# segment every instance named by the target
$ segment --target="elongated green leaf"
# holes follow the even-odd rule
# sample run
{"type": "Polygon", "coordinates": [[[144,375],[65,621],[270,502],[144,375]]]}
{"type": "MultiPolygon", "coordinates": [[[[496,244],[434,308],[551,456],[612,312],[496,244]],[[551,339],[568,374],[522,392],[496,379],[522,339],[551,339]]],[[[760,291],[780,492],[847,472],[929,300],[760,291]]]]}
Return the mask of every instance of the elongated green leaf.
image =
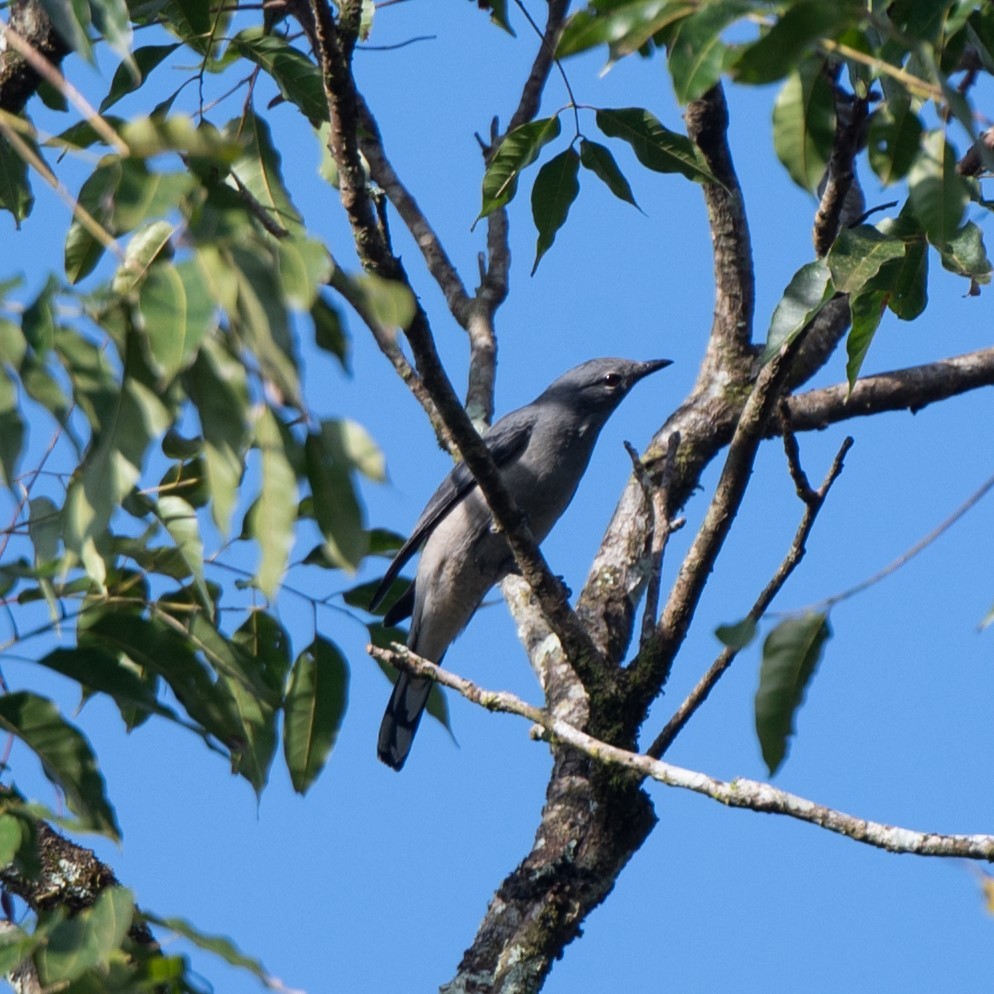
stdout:
{"type": "Polygon", "coordinates": [[[99,108],[102,114],[129,93],[134,92],[145,82],[152,71],[181,46],[175,43],[161,45],[149,45],[135,49],[132,55],[132,63],[123,62],[116,70],[108,92],[101,103],[99,108]]]}
{"type": "Polygon", "coordinates": [[[349,464],[344,456],[340,429],[337,422],[322,423],[320,434],[309,434],[305,443],[306,468],[313,498],[313,510],[324,539],[324,549],[330,561],[340,568],[353,572],[367,551],[367,535],[363,527],[362,514],[349,473],[349,464]]]}
{"type": "Polygon", "coordinates": [[[260,589],[269,599],[274,597],[284,574],[294,542],[295,507],[298,499],[296,477],[274,414],[267,406],[258,412],[255,428],[255,445],[261,453],[261,488],[252,518],[252,533],[260,547],[260,558],[256,576],[260,589]]]}
{"type": "Polygon", "coordinates": [[[357,471],[372,481],[383,483],[386,479],[386,466],[384,454],[367,430],[360,423],[343,417],[342,419],[324,419],[321,424],[321,433],[327,450],[334,460],[351,470],[357,471]]]}
{"type": "Polygon", "coordinates": [[[744,48],[734,67],[734,74],[739,81],[752,84],[770,83],[787,75],[806,51],[813,49],[820,38],[833,38],[847,26],[865,14],[863,5],[842,0],[826,3],[821,0],[802,0],[789,8],[759,40],[744,48]]]}
{"type": "Polygon", "coordinates": [[[485,172],[483,183],[481,218],[506,205],[515,195],[518,179],[522,171],[536,159],[542,148],[560,134],[561,126],[558,116],[526,122],[507,134],[496,151],[485,172]]]}
{"type": "Polygon", "coordinates": [[[66,44],[89,62],[94,62],[93,50],[88,35],[91,22],[89,3],[72,2],[72,0],[41,0],[41,4],[57,32],[66,44]]]}
{"type": "Polygon", "coordinates": [[[245,621],[232,636],[231,642],[242,649],[257,664],[261,676],[272,693],[271,703],[275,704],[282,696],[285,683],[291,664],[289,635],[271,614],[261,609],[251,610],[245,621]]]}
{"type": "Polygon", "coordinates": [[[301,215],[293,203],[282,176],[282,158],[273,141],[269,126],[265,119],[250,112],[228,123],[223,132],[230,140],[238,142],[242,152],[232,164],[231,171],[250,193],[277,225],[299,236],[304,232],[301,215]]]}
{"type": "Polygon", "coordinates": [[[0,478],[5,485],[12,486],[17,474],[17,469],[21,456],[26,435],[26,425],[21,415],[18,400],[17,388],[6,368],[0,366],[0,478]]]}
{"type": "Polygon", "coordinates": [[[240,721],[243,732],[242,740],[232,753],[232,770],[250,783],[259,799],[267,783],[277,745],[276,712],[272,705],[251,693],[241,681],[222,676],[220,683],[227,688],[240,721]]]}
{"type": "MultiPolygon", "coordinates": [[[[325,294],[319,294],[309,310],[314,324],[315,345],[334,356],[344,371],[350,370],[350,347],[341,315],[325,294]]],[[[414,301],[408,296],[413,317],[414,301]]]]}
{"type": "Polygon", "coordinates": [[[928,247],[925,235],[910,206],[906,205],[897,219],[884,219],[879,226],[884,233],[902,238],[905,244],[905,253],[903,257],[884,264],[874,282],[874,288],[888,291],[887,302],[889,309],[902,320],[912,320],[923,312],[927,303],[928,247]]]}
{"type": "Polygon", "coordinates": [[[191,718],[230,747],[236,747],[245,739],[241,722],[234,710],[229,695],[216,685],[208,668],[196,655],[190,641],[172,629],[141,617],[117,613],[113,616],[103,614],[87,631],[88,645],[97,646],[107,651],[121,653],[144,671],[156,674],[166,682],[191,718]]]}
{"type": "Polygon", "coordinates": [[[904,178],[910,170],[918,154],[924,127],[906,92],[895,88],[895,93],[870,116],[868,134],[868,154],[871,167],[884,186],[904,178]]]}
{"type": "Polygon", "coordinates": [[[408,288],[398,281],[385,279],[374,273],[365,273],[351,280],[355,289],[359,291],[365,306],[380,325],[388,329],[407,328],[414,316],[417,304],[408,288]]]}
{"type": "Polygon", "coordinates": [[[761,362],[766,362],[780,351],[782,347],[794,339],[832,297],[834,291],[828,266],[824,260],[817,260],[803,266],[792,278],[774,311],[767,337],[767,341],[761,357],[761,362]]]}
{"type": "Polygon", "coordinates": [[[115,293],[125,296],[131,293],[141,282],[154,262],[163,255],[171,255],[170,240],[176,227],[168,221],[160,220],[151,222],[141,227],[130,240],[125,251],[125,256],[113,279],[112,288],[115,293]]]}
{"type": "Polygon", "coordinates": [[[232,966],[246,970],[268,987],[278,990],[285,987],[267,972],[261,962],[240,952],[230,939],[222,936],[211,936],[199,930],[184,919],[173,917],[162,918],[144,911],[141,916],[150,924],[159,929],[173,932],[190,942],[198,948],[217,956],[232,966]]]}
{"type": "Polygon", "coordinates": [[[210,337],[201,349],[196,361],[186,377],[191,397],[198,411],[204,443],[204,457],[211,500],[211,510],[215,522],[223,534],[227,534],[244,467],[244,457],[249,441],[248,412],[248,395],[245,368],[210,337]]]}
{"type": "Polygon", "coordinates": [[[764,760],[772,776],[779,768],[786,754],[788,741],[794,730],[794,717],[803,700],[806,689],[813,676],[825,642],[831,634],[826,614],[812,612],[805,615],[783,621],[770,633],[764,644],[759,686],[755,700],[756,727],[764,760]]]}
{"type": "Polygon", "coordinates": [[[20,155],[13,149],[5,138],[0,135],[0,209],[9,211],[18,225],[30,214],[34,201],[28,177],[28,167],[20,155]]]}
{"type": "MultiPolygon", "coordinates": [[[[280,240],[277,247],[279,278],[283,296],[288,306],[298,311],[306,312],[312,308],[322,286],[326,285],[332,270],[332,262],[326,247],[319,241],[302,237],[289,237],[280,240]]],[[[392,284],[406,290],[400,284],[392,284]]],[[[407,298],[411,299],[408,291],[407,298]]]]}
{"type": "Polygon", "coordinates": [[[271,76],[284,98],[296,105],[305,116],[316,126],[328,118],[329,113],[320,73],[316,65],[302,53],[288,44],[284,39],[276,35],[263,33],[262,27],[240,31],[231,42],[231,48],[258,65],[271,76]]]}
{"type": "Polygon", "coordinates": [[[630,0],[601,10],[593,8],[580,11],[569,20],[557,46],[557,56],[561,58],[604,44],[609,44],[611,62],[638,50],[664,28],[695,10],[692,4],[675,0],[630,0]]]}
{"type": "Polygon", "coordinates": [[[185,499],[174,493],[161,494],[156,503],[156,514],[164,525],[175,543],[177,550],[188,567],[194,579],[194,585],[202,605],[209,615],[213,615],[213,603],[207,588],[204,571],[203,543],[195,510],[185,499]]]}
{"type": "Polygon", "coordinates": [[[842,228],[839,233],[827,257],[827,262],[834,286],[841,293],[855,294],[866,284],[876,276],[882,266],[890,260],[903,257],[905,250],[904,242],[899,238],[885,235],[871,225],[861,225],[855,228],[842,228]]]}
{"type": "Polygon", "coordinates": [[[152,360],[163,381],[168,383],[194,360],[200,345],[208,333],[217,324],[217,309],[208,285],[196,260],[188,259],[176,264],[151,266],[139,287],[138,300],[141,328],[147,339],[152,360]]]}
{"type": "Polygon", "coordinates": [[[305,793],[322,770],[335,743],[347,705],[349,672],[347,663],[337,647],[319,636],[294,662],[286,697],[283,748],[292,783],[298,793],[305,793]]]}
{"type": "Polygon", "coordinates": [[[583,166],[600,178],[615,196],[639,209],[627,180],[619,168],[610,150],[603,145],[583,138],[580,144],[580,161],[583,166]]]}
{"type": "Polygon", "coordinates": [[[701,161],[698,151],[689,138],[666,128],[649,111],[639,108],[599,109],[596,115],[597,125],[606,136],[619,138],[629,143],[640,162],[651,170],[664,173],[680,173],[692,180],[700,182],[717,182],[701,161]]]}
{"type": "Polygon", "coordinates": [[[734,60],[737,54],[722,42],[721,35],[728,27],[745,14],[751,11],[752,5],[744,0],[719,0],[700,6],[697,11],[679,22],[669,43],[669,58],[667,63],[673,82],[675,95],[682,105],[700,97],[718,82],[722,74],[734,60]]]}
{"type": "Polygon", "coordinates": [[[130,662],[122,661],[119,654],[85,642],[85,635],[80,634],[80,647],[73,649],[58,648],[38,660],[39,665],[77,681],[87,694],[102,693],[112,698],[126,720],[134,717],[129,713],[137,710],[147,713],[153,713],[176,720],[175,712],[157,702],[154,686],[139,675],[130,662]]]}
{"type": "Polygon", "coordinates": [[[851,327],[847,340],[847,363],[846,370],[849,390],[850,394],[854,387],[867,352],[886,308],[887,300],[886,292],[878,290],[864,290],[850,297],[851,327]]]}
{"type": "Polygon", "coordinates": [[[63,791],[68,806],[79,819],[82,828],[119,839],[120,833],[115,814],[106,796],[105,783],[88,742],[78,730],[63,719],[52,702],[29,692],[21,691],[0,696],[0,727],[23,741],[40,759],[46,776],[63,791]]]}
{"type": "Polygon", "coordinates": [[[940,247],[952,239],[962,223],[968,199],[968,191],[965,181],[956,171],[956,153],[946,138],[944,130],[939,129],[929,133],[924,137],[920,151],[908,175],[910,199],[917,217],[922,224],[931,243],[940,247]]]}
{"type": "Polygon", "coordinates": [[[89,4],[94,26],[109,46],[137,73],[132,54],[133,36],[130,13],[126,0],[89,0],[89,4]]]}
{"type": "Polygon", "coordinates": [[[106,967],[111,957],[120,950],[135,913],[133,895],[123,887],[113,886],[104,889],[91,907],[80,911],[60,922],[50,933],[47,941],[36,955],[35,959],[43,984],[50,985],[75,980],[89,969],[106,967]]]}
{"type": "Polygon", "coordinates": [[[538,232],[535,261],[530,273],[534,274],[542,257],[552,245],[559,230],[565,222],[570,208],[579,192],[578,176],[581,159],[575,150],[569,148],[544,164],[539,171],[534,184],[531,197],[533,218],[538,232]]]}
{"type": "Polygon", "coordinates": [[[831,85],[823,72],[823,61],[817,57],[806,61],[788,77],[775,102],[773,117],[775,151],[791,177],[798,185],[807,190],[815,190],[823,175],[830,155],[835,132],[835,108],[831,85]]]}

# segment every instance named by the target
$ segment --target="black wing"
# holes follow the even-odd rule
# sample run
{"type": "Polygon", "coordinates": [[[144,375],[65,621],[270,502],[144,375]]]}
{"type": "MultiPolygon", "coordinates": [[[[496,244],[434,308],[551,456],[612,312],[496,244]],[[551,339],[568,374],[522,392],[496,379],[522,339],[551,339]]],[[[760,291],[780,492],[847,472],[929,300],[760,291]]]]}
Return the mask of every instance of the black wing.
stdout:
{"type": "MultiPolygon", "coordinates": [[[[371,601],[370,608],[375,609],[385,595],[393,581],[434,529],[463,498],[477,486],[476,481],[465,463],[459,463],[446,477],[431,498],[415,524],[410,536],[398,552],[388,568],[371,601]]],[[[535,420],[528,408],[523,408],[508,415],[496,423],[484,436],[484,440],[497,466],[501,467],[516,457],[527,445],[535,420]]],[[[412,586],[388,613],[394,622],[407,616],[413,608],[412,586]],[[406,612],[399,615],[395,613],[395,607],[406,612]]]]}

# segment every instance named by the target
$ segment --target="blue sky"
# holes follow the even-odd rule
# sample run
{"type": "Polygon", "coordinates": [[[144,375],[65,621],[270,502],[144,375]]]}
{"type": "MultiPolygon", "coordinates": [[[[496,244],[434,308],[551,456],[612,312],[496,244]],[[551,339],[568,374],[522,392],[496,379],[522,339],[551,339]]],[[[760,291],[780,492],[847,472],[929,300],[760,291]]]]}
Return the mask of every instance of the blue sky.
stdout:
{"type": "MultiPolygon", "coordinates": [[[[373,746],[389,685],[364,652],[365,629],[336,612],[324,612],[317,626],[347,651],[352,673],[349,715],[327,771],[304,800],[295,796],[278,767],[261,802],[191,735],[154,721],[126,738],[114,708],[94,700],[76,718],[96,747],[125,836],[121,847],[94,843],[142,905],[162,915],[184,914],[206,931],[228,934],[290,986],[313,992],[428,991],[450,978],[497,885],[531,846],[549,765],[548,748],[528,739],[528,723],[449,698],[457,747],[441,726],[428,722],[400,776],[377,763],[373,746]]],[[[958,862],[895,857],[785,819],[741,811],[652,785],[659,826],[547,981],[549,994],[676,991],[867,990],[914,992],[979,989],[990,980],[992,927],[970,867],[958,862]]],[[[994,505],[987,501],[902,571],[832,611],[833,636],[798,721],[798,735],[776,785],[854,814],[919,829],[981,833],[994,827],[991,634],[976,630],[994,600],[990,547],[994,505]]],[[[608,426],[575,501],[543,548],[553,568],[577,591],[630,468],[622,440],[643,446],[693,383],[710,322],[712,289],[709,237],[699,189],[678,177],[644,173],[617,148],[644,215],[614,199],[589,176],[555,245],[529,279],[535,247],[525,184],[510,210],[514,267],[510,299],[500,312],[499,414],[525,403],[563,370],[591,356],[670,357],[674,366],[640,384],[608,426]]],[[[519,16],[517,41],[492,28],[474,3],[401,4],[380,10],[372,42],[386,45],[429,32],[436,37],[392,52],[359,51],[356,72],[393,160],[471,286],[485,232],[469,230],[479,209],[481,160],[473,134],[510,115],[534,45],[519,16]]],[[[936,525],[990,476],[990,395],[982,391],[921,412],[848,422],[800,439],[803,463],[819,480],[847,432],[857,441],[811,537],[807,557],[774,606],[781,612],[803,608],[872,575],[936,525]]],[[[354,379],[348,380],[327,356],[305,349],[307,391],[317,413],[355,417],[367,427],[386,452],[391,482],[363,490],[370,521],[405,531],[449,465],[416,405],[356,320],[352,318],[354,379]]],[[[645,731],[650,740],[719,650],[713,628],[742,617],[786,550],[801,514],[778,443],[768,444],[757,461],[753,482],[668,687],[645,731]]],[[[730,93],[731,141],[750,216],[757,277],[757,335],[794,270],[811,259],[812,199],[793,186],[772,155],[769,120],[775,88],[730,93]]],[[[911,326],[887,317],[867,358],[866,373],[923,362],[990,344],[990,291],[975,299],[933,260],[929,311],[911,326]]],[[[751,723],[759,651],[745,651],[667,758],[718,777],[766,777],[751,723]]],[[[288,106],[269,111],[290,187],[313,232],[327,240],[344,266],[356,267],[336,194],[317,177],[318,144],[288,106]]],[[[448,654],[448,667],[538,703],[538,691],[505,609],[496,595],[448,654]]],[[[628,60],[601,78],[599,55],[565,64],[579,103],[600,107],[647,106],[671,129],[681,125],[662,61],[628,60]]],[[[66,208],[39,185],[36,211],[20,232],[0,216],[8,269],[17,264],[36,290],[69,223],[66,208]]],[[[416,282],[455,384],[464,383],[467,342],[420,268],[419,251],[393,220],[396,244],[416,282]]],[[[8,682],[55,695],[70,713],[77,703],[69,686],[17,659],[3,666],[8,682]]],[[[672,541],[664,573],[671,577],[701,518],[717,466],[685,509],[689,525],[672,541]]],[[[314,633],[310,605],[284,595],[279,611],[299,650],[314,633]]],[[[18,785],[51,804],[55,798],[24,749],[16,746],[11,761],[18,785]]],[[[197,964],[220,994],[253,989],[254,981],[201,956],[197,964]]],[[[313,569],[295,577],[322,595],[350,582],[313,569]]],[[[567,93],[554,76],[542,113],[563,107],[567,93]]],[[[816,383],[843,379],[844,356],[837,356],[816,383]]],[[[31,443],[40,452],[51,428],[37,425],[31,443]]],[[[237,116],[239,95],[214,120],[237,116]]],[[[870,204],[894,198],[867,187],[870,204]]]]}

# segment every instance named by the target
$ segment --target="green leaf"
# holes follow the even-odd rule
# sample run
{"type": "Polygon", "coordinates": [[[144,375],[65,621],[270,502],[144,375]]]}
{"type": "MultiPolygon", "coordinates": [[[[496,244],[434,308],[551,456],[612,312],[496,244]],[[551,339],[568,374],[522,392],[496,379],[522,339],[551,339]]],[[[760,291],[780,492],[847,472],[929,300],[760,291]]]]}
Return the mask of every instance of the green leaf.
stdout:
{"type": "Polygon", "coordinates": [[[386,465],[383,453],[367,430],[359,423],[350,419],[326,419],[321,422],[321,431],[325,444],[333,459],[347,467],[356,470],[372,481],[381,483],[386,481],[386,465]]]}
{"type": "Polygon", "coordinates": [[[715,631],[716,636],[726,647],[736,650],[742,650],[751,643],[757,634],[757,626],[754,619],[748,616],[733,624],[718,626],[715,631]]]}
{"type": "Polygon", "coordinates": [[[956,153],[946,138],[945,132],[940,129],[925,134],[920,151],[908,175],[910,199],[917,217],[922,224],[931,243],[940,247],[953,238],[962,223],[968,199],[968,188],[963,178],[956,173],[956,153]]]}
{"type": "Polygon", "coordinates": [[[704,5],[677,25],[669,44],[669,58],[667,63],[673,82],[676,97],[682,105],[700,97],[719,81],[723,73],[736,56],[720,39],[725,29],[752,9],[752,5],[742,0],[718,0],[704,5]]]}
{"type": "Polygon", "coordinates": [[[184,562],[189,568],[194,580],[194,588],[198,594],[201,603],[209,615],[213,615],[213,604],[207,588],[204,572],[203,544],[195,509],[183,498],[175,494],[161,494],[156,502],[156,514],[166,528],[184,562]]]}
{"type": "Polygon", "coordinates": [[[760,358],[761,363],[765,363],[796,337],[818,313],[831,298],[834,292],[829,268],[825,260],[817,260],[805,265],[795,273],[775,309],[767,336],[767,341],[760,358]]]}
{"type": "Polygon", "coordinates": [[[89,697],[93,693],[101,693],[110,696],[126,721],[135,719],[132,712],[153,713],[177,721],[175,712],[157,701],[153,683],[143,679],[129,660],[123,660],[118,653],[108,651],[95,644],[89,645],[87,632],[79,632],[80,646],[74,649],[58,648],[38,660],[37,664],[78,682],[89,697]]]}
{"type": "Polygon", "coordinates": [[[282,176],[282,158],[273,141],[269,126],[265,119],[250,111],[225,125],[224,133],[230,140],[239,144],[241,153],[231,166],[231,172],[250,193],[275,223],[294,234],[303,234],[303,225],[301,215],[293,203],[282,176]]]}
{"type": "Polygon", "coordinates": [[[889,185],[905,177],[911,168],[918,154],[923,130],[923,125],[910,99],[902,89],[894,88],[894,94],[870,116],[868,131],[868,156],[871,167],[884,186],[889,185]]]}
{"type": "Polygon", "coordinates": [[[783,77],[791,72],[804,53],[815,48],[820,38],[833,38],[852,22],[858,21],[865,12],[858,4],[836,0],[830,4],[819,0],[802,0],[790,7],[760,39],[744,48],[734,67],[734,74],[740,82],[752,84],[770,83],[783,77]]]}
{"type": "Polygon", "coordinates": [[[966,222],[941,249],[942,266],[951,272],[970,278],[979,284],[988,284],[991,280],[992,265],[985,248],[982,231],[974,222],[966,222]]]}
{"type": "Polygon", "coordinates": [[[0,696],[0,727],[22,740],[39,758],[46,776],[63,791],[68,806],[79,819],[83,830],[98,832],[116,840],[121,837],[115,814],[107,798],[104,781],[88,742],[78,730],[63,719],[52,702],[27,691],[21,691],[0,696]]]}
{"type": "Polygon", "coordinates": [[[296,479],[276,417],[268,407],[263,407],[258,413],[255,426],[254,443],[261,453],[261,487],[252,518],[252,533],[260,548],[260,559],[256,576],[260,589],[270,600],[274,597],[285,572],[294,541],[295,509],[298,501],[296,479]]]}
{"type": "Polygon", "coordinates": [[[130,64],[133,72],[137,72],[132,57],[133,37],[130,14],[126,0],[88,0],[94,25],[107,44],[126,62],[130,64]]]}
{"type": "Polygon", "coordinates": [[[184,938],[200,949],[210,952],[236,968],[243,969],[252,974],[266,986],[276,990],[283,989],[283,985],[268,973],[259,961],[240,952],[230,939],[220,936],[210,936],[197,929],[186,920],[173,917],[161,918],[146,911],[142,913],[143,919],[156,928],[171,931],[184,938]]]}
{"type": "Polygon", "coordinates": [[[21,221],[28,217],[34,204],[34,199],[29,182],[27,165],[20,155],[11,147],[6,138],[0,135],[0,208],[9,211],[13,216],[18,227],[21,221]]]}
{"type": "Polygon", "coordinates": [[[142,159],[173,152],[180,152],[190,156],[207,159],[213,163],[225,166],[230,165],[239,155],[240,149],[237,143],[224,137],[214,126],[206,122],[196,124],[193,119],[185,115],[135,117],[125,122],[119,130],[122,139],[128,147],[131,156],[142,159]]]}
{"type": "Polygon", "coordinates": [[[347,707],[349,672],[347,662],[335,645],[319,636],[294,661],[286,697],[283,745],[285,758],[294,789],[301,794],[305,794],[323,768],[336,740],[347,707]]]}
{"type": "Polygon", "coordinates": [[[381,326],[388,329],[408,328],[416,312],[417,304],[410,290],[401,282],[386,279],[374,273],[365,273],[352,279],[354,286],[360,293],[366,308],[381,326]]]}
{"type": "Polygon", "coordinates": [[[816,189],[823,175],[830,156],[835,133],[835,109],[832,88],[823,71],[824,61],[818,57],[806,61],[788,77],[776,100],[773,113],[774,147],[777,155],[793,180],[804,189],[811,191],[816,189]]]}
{"type": "Polygon", "coordinates": [[[854,294],[877,275],[882,265],[891,260],[903,257],[905,250],[904,242],[899,238],[885,235],[871,225],[860,225],[855,228],[842,227],[826,259],[835,289],[841,293],[854,294]]]}
{"type": "Polygon", "coordinates": [[[138,291],[138,309],[142,331],[146,337],[155,369],[164,383],[168,383],[194,360],[201,344],[208,333],[217,323],[217,309],[199,264],[192,258],[176,264],[151,266],[138,291]]]}
{"type": "Polygon", "coordinates": [[[905,257],[883,264],[874,283],[874,287],[888,292],[887,305],[900,320],[913,320],[923,312],[927,303],[928,248],[925,234],[907,203],[897,219],[885,219],[879,223],[880,230],[887,234],[902,238],[905,244],[905,257]]]}
{"type": "Polygon", "coordinates": [[[201,349],[193,366],[186,377],[189,392],[198,412],[204,443],[204,455],[213,519],[223,535],[228,533],[244,467],[244,457],[249,442],[247,381],[244,366],[231,356],[213,338],[209,338],[201,349]]]}
{"type": "Polygon", "coordinates": [[[355,570],[368,549],[368,538],[363,526],[362,514],[349,472],[350,467],[342,441],[342,428],[338,421],[322,421],[320,433],[309,433],[305,443],[306,470],[312,493],[314,514],[324,537],[324,550],[332,563],[351,572],[355,570]]]}
{"type": "Polygon", "coordinates": [[[759,685],[755,700],[755,722],[764,760],[772,776],[777,771],[786,755],[788,740],[794,731],[794,717],[803,700],[806,689],[813,676],[825,642],[831,634],[826,614],[818,612],[810,613],[783,621],[770,633],[764,643],[759,685]]]}
{"type": "Polygon", "coordinates": [[[704,166],[695,145],[686,136],[666,129],[649,111],[640,108],[598,109],[596,116],[597,125],[605,135],[622,139],[628,143],[641,163],[651,170],[664,173],[678,172],[692,180],[700,182],[717,182],[704,166]]]}
{"type": "Polygon", "coordinates": [[[622,173],[609,149],[598,143],[583,138],[580,143],[580,161],[583,166],[600,178],[615,196],[639,209],[627,180],[622,173]]]}
{"type": "Polygon", "coordinates": [[[175,43],[161,45],[149,45],[134,49],[130,62],[126,59],[116,70],[108,92],[99,107],[102,114],[125,96],[137,90],[147,79],[150,73],[180,46],[175,43]]]}
{"type": "Polygon", "coordinates": [[[0,477],[6,486],[12,487],[17,475],[17,469],[21,456],[26,436],[26,425],[20,411],[17,387],[5,367],[0,366],[0,477]]]}
{"type": "Polygon", "coordinates": [[[533,187],[531,200],[533,217],[538,233],[536,257],[530,274],[534,274],[542,257],[552,245],[559,230],[565,222],[570,208],[579,193],[578,175],[580,164],[579,156],[571,146],[544,164],[538,173],[533,187]]]}
{"type": "Polygon", "coordinates": [[[289,237],[280,240],[277,245],[279,279],[284,299],[291,308],[300,311],[309,311],[317,299],[321,287],[326,285],[332,271],[332,262],[326,247],[319,241],[302,237],[289,237]]]}
{"type": "Polygon", "coordinates": [[[5,867],[12,863],[24,839],[24,834],[21,820],[15,816],[5,813],[0,815],[0,866],[5,867]]]}
{"type": "Polygon", "coordinates": [[[847,353],[848,359],[846,369],[849,393],[853,390],[870,344],[880,323],[887,304],[887,292],[879,290],[862,290],[850,298],[851,328],[847,338],[847,353]]]}
{"type": "Polygon", "coordinates": [[[577,12],[568,21],[557,46],[557,57],[562,58],[605,43],[609,45],[612,61],[637,51],[660,31],[694,10],[693,4],[671,0],[631,0],[605,10],[589,9],[577,12]]]}
{"type": "Polygon", "coordinates": [[[275,35],[265,33],[262,27],[240,31],[231,42],[230,47],[259,66],[272,77],[284,98],[292,103],[316,126],[328,118],[329,113],[320,72],[315,64],[302,53],[288,44],[285,40],[275,35]]]}
{"type": "Polygon", "coordinates": [[[36,567],[58,560],[58,552],[62,531],[62,509],[49,498],[44,496],[30,499],[29,506],[28,533],[34,549],[34,563],[36,567]]]}
{"type": "Polygon", "coordinates": [[[112,956],[119,951],[130,927],[135,911],[133,894],[121,886],[110,886],[102,890],[92,906],[79,911],[58,923],[49,934],[48,939],[35,956],[40,978],[45,985],[59,984],[74,980],[90,969],[106,969],[112,956]]]}
{"type": "Polygon", "coordinates": [[[528,122],[512,130],[505,136],[487,167],[483,180],[481,218],[506,205],[514,197],[521,172],[536,159],[542,148],[560,134],[561,126],[558,115],[528,122]]]}
{"type": "Polygon", "coordinates": [[[314,323],[315,345],[334,356],[345,371],[349,370],[349,344],[341,314],[324,294],[319,294],[310,308],[310,313],[314,323]]]}
{"type": "Polygon", "coordinates": [[[172,256],[170,241],[176,229],[172,223],[164,220],[158,220],[142,226],[129,241],[124,257],[112,281],[112,292],[122,296],[127,296],[142,282],[154,262],[162,256],[172,256]]]}
{"type": "Polygon", "coordinates": [[[290,638],[286,631],[272,615],[261,609],[251,610],[245,621],[232,636],[232,642],[243,650],[259,665],[262,678],[273,694],[282,699],[286,678],[291,665],[290,654],[290,638]]]}

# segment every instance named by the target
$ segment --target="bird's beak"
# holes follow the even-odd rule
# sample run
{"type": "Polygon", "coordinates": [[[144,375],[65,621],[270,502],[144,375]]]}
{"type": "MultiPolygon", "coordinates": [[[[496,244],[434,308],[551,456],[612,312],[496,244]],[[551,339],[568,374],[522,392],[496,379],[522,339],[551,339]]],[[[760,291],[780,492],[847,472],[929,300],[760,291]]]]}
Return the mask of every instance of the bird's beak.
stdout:
{"type": "Polygon", "coordinates": [[[666,359],[659,359],[655,360],[650,360],[637,364],[632,377],[632,384],[651,374],[672,364],[672,360],[666,359]]]}

